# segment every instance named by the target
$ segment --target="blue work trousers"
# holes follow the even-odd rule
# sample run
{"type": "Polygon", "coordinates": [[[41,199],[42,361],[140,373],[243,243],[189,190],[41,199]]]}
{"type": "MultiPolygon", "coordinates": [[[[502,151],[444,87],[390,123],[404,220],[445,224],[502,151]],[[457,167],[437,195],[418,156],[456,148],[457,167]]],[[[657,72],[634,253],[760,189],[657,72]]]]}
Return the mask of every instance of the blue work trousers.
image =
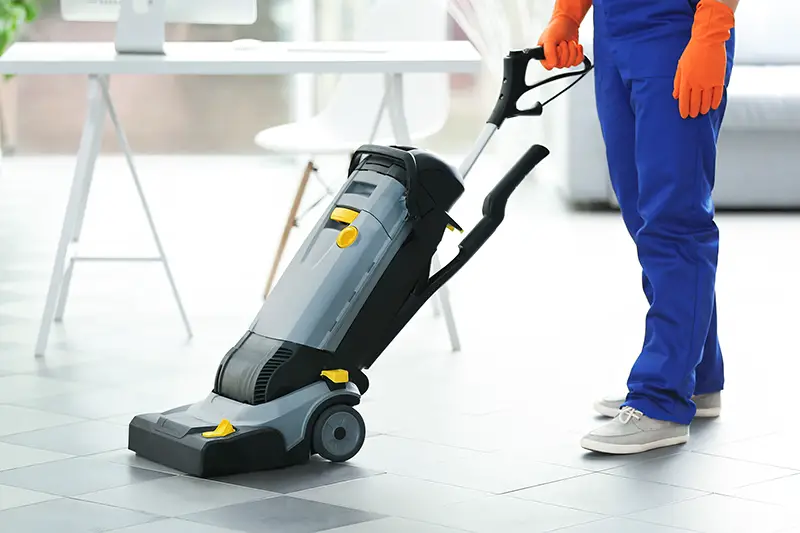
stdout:
{"type": "MultiPolygon", "coordinates": [[[[726,106],[726,96],[718,109],[696,118],[681,119],[678,103],[673,97],[673,82],[678,61],[691,35],[695,4],[693,0],[595,0],[594,5],[594,49],[596,101],[612,184],[628,231],[635,242],[643,274],[643,289],[650,306],[646,316],[644,344],[628,378],[629,393],[625,403],[650,417],[688,425],[697,411],[691,395],[721,391],[724,384],[723,360],[717,335],[715,284],[719,242],[712,198],[715,177],[716,145],[726,106]]],[[[733,63],[734,36],[728,42],[727,86],[733,63]]]]}

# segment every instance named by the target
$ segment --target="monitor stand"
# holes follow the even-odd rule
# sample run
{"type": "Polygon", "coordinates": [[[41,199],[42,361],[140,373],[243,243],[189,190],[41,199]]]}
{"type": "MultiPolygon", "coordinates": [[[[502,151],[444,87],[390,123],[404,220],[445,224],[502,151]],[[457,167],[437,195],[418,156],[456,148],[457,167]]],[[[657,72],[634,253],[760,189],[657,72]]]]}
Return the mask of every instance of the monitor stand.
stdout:
{"type": "Polygon", "coordinates": [[[119,16],[116,27],[115,47],[118,54],[152,54],[163,55],[164,51],[166,16],[166,4],[168,0],[121,0],[119,16]]]}

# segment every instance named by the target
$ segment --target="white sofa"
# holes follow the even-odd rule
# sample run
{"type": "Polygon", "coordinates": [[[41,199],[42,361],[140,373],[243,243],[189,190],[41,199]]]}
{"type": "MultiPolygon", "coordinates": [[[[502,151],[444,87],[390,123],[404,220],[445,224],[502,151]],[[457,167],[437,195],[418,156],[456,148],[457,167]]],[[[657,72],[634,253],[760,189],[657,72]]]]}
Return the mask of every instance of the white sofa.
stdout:
{"type": "MultiPolygon", "coordinates": [[[[728,93],[729,101],[718,145],[718,164],[714,199],[718,209],[800,209],[800,37],[800,0],[741,0],[737,12],[735,65],[728,93]]],[[[553,151],[549,170],[558,182],[567,201],[575,206],[596,205],[617,206],[610,187],[604,148],[594,104],[594,80],[591,72],[579,84],[552,103],[547,115],[548,145],[553,151]]],[[[591,12],[580,32],[587,56],[592,59],[591,12]]]]}

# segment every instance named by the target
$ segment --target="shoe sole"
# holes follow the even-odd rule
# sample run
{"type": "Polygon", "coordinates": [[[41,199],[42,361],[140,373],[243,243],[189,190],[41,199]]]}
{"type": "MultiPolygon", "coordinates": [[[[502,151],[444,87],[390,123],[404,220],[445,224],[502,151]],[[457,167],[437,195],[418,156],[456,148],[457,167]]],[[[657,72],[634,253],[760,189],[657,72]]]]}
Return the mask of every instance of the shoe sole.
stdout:
{"type": "MultiPolygon", "coordinates": [[[[616,417],[619,413],[619,408],[615,409],[597,401],[593,406],[596,411],[603,416],[610,418],[616,417]]],[[[721,412],[721,407],[716,407],[712,408],[704,408],[702,409],[698,408],[694,418],[715,418],[720,416],[721,412]]]]}
{"type": "Polygon", "coordinates": [[[628,445],[599,442],[587,438],[581,439],[581,447],[589,451],[600,453],[615,455],[623,455],[636,454],[662,448],[684,444],[688,442],[690,436],[686,435],[685,436],[673,437],[645,444],[628,445]]]}

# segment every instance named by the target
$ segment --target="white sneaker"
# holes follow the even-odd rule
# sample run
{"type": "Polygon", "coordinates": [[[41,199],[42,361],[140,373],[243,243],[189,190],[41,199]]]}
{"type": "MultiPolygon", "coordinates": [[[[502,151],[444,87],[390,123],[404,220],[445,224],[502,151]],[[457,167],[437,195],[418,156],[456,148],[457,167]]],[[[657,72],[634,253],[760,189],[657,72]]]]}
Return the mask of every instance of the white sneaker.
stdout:
{"type": "MultiPolygon", "coordinates": [[[[695,418],[712,418],[720,416],[721,410],[721,393],[718,392],[693,396],[692,399],[695,403],[697,408],[695,418]]],[[[612,397],[606,397],[594,404],[594,409],[600,414],[607,417],[612,418],[616,417],[619,413],[622,406],[626,399],[626,395],[612,397]]]]}
{"type": "Polygon", "coordinates": [[[610,454],[635,454],[657,449],[686,443],[689,439],[689,426],[650,418],[646,416],[641,412],[630,407],[623,407],[613,419],[585,436],[580,443],[582,448],[596,452],[610,454]]]}

